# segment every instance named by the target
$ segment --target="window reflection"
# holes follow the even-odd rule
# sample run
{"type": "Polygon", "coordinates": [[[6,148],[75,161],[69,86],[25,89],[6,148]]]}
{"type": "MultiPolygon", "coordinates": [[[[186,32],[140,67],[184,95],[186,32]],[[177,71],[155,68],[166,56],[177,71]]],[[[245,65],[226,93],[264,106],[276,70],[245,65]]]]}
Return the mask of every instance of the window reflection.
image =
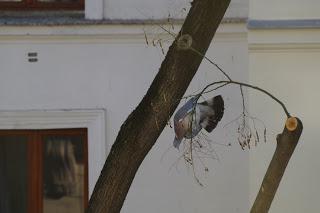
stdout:
{"type": "Polygon", "coordinates": [[[80,136],[49,136],[45,137],[43,149],[44,161],[43,169],[44,173],[44,213],[57,213],[55,212],[64,213],[80,213],[84,212],[84,173],[85,175],[84,167],[85,163],[84,156],[84,142],[80,136]]]}

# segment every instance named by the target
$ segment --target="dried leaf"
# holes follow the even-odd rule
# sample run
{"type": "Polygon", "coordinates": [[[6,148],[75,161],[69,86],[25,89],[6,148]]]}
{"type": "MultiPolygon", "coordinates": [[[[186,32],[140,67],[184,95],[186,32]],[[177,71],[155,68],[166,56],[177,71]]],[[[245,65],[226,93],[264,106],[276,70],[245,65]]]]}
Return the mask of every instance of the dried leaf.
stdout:
{"type": "Polygon", "coordinates": [[[244,150],[244,146],[238,137],[238,142],[242,149],[243,150],[244,150]]]}
{"type": "Polygon", "coordinates": [[[258,143],[259,141],[259,135],[257,130],[255,131],[256,135],[256,139],[258,143]]]}
{"type": "Polygon", "coordinates": [[[142,31],[144,31],[144,35],[145,39],[147,45],[149,45],[149,44],[145,30],[142,31]]]}
{"type": "Polygon", "coordinates": [[[163,55],[165,54],[162,44],[161,40],[159,40],[159,44],[163,55]]]}

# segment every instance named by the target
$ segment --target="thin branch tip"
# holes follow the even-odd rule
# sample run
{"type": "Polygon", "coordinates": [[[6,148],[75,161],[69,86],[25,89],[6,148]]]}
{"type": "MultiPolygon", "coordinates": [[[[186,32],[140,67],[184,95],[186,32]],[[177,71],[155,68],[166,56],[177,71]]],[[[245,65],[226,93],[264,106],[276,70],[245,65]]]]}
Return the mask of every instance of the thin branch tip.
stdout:
{"type": "Polygon", "coordinates": [[[269,92],[259,87],[246,83],[230,80],[225,80],[221,81],[217,81],[207,85],[199,94],[201,95],[206,93],[206,90],[210,87],[219,84],[224,84],[218,87],[220,88],[226,86],[230,84],[234,84],[242,86],[256,90],[257,90],[265,94],[271,98],[279,104],[280,104],[284,111],[287,117],[288,118],[292,117],[291,116],[286,107],[284,103],[277,98],[269,92]]]}

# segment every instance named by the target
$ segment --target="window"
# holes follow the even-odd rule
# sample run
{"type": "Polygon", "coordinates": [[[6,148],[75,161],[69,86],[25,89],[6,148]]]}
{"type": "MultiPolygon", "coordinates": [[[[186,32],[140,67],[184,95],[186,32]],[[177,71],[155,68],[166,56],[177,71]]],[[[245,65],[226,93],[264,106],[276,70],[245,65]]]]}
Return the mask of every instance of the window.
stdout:
{"type": "Polygon", "coordinates": [[[62,129],[58,130],[0,130],[0,213],[53,213],[57,212],[62,213],[83,213],[88,201],[88,166],[87,129],[62,129]]]}
{"type": "Polygon", "coordinates": [[[38,9],[53,10],[57,10],[61,9],[68,10],[83,10],[84,8],[84,0],[0,0],[0,9],[5,10],[15,9],[28,10],[32,9],[31,10],[35,9],[40,10],[38,9]]]}

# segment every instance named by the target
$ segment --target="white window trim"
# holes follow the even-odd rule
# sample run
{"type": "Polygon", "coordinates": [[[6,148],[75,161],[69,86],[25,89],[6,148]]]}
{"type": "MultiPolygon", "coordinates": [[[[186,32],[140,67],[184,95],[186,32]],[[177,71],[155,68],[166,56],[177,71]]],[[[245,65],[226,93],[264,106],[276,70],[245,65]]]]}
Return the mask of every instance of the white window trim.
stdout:
{"type": "Polygon", "coordinates": [[[106,121],[105,117],[106,113],[106,109],[87,109],[83,110],[41,110],[19,111],[0,111],[0,129],[10,130],[21,129],[52,129],[75,128],[88,128],[88,171],[89,197],[90,197],[105,161],[107,152],[106,137],[105,133],[106,121]]]}
{"type": "Polygon", "coordinates": [[[103,19],[104,7],[104,0],[85,0],[85,18],[88,19],[95,20],[99,20],[103,19]]]}

